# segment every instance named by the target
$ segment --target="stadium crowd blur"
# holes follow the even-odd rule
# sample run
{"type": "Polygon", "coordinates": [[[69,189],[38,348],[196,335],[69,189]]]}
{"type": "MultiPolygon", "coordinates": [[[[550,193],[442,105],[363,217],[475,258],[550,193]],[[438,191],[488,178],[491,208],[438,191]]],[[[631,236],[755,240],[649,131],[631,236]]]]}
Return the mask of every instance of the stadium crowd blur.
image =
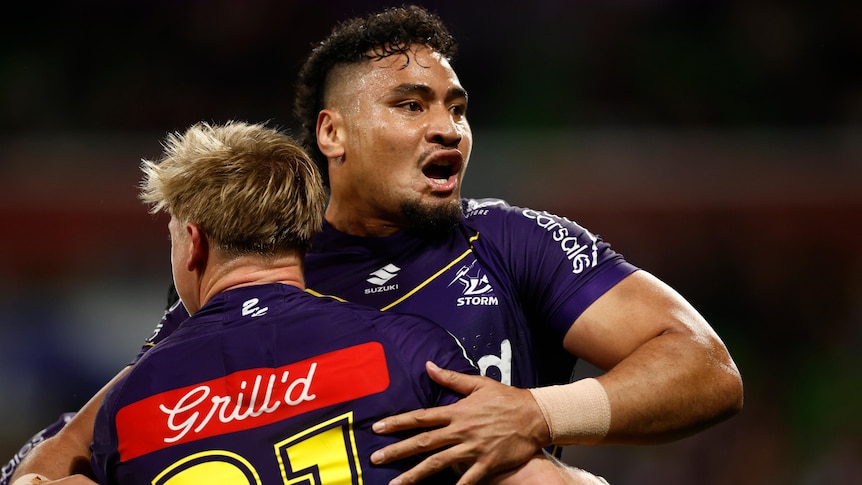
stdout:
{"type": "MultiPolygon", "coordinates": [[[[494,196],[568,217],[601,234],[630,260],[675,286],[705,314],[729,347],[745,379],[746,404],[742,414],[697,436],[671,444],[644,448],[577,448],[566,451],[572,461],[616,484],[862,483],[862,157],[862,2],[693,1],[416,1],[438,12],[461,43],[455,67],[468,92],[475,145],[463,195],[494,196]]],[[[339,19],[396,2],[311,1],[97,2],[23,5],[0,22],[0,326],[0,461],[8,459],[25,439],[64,411],[75,409],[132,358],[161,315],[170,276],[164,220],[150,215],[136,198],[139,160],[159,154],[158,140],[197,121],[269,121],[292,130],[293,77],[303,56],[339,19]]]]}

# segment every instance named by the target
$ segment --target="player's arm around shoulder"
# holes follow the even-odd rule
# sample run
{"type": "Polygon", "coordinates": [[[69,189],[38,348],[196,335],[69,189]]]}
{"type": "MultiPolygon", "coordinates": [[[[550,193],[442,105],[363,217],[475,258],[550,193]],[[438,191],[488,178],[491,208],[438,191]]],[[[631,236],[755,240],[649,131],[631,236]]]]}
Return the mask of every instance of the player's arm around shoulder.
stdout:
{"type": "Polygon", "coordinates": [[[674,440],[691,434],[729,417],[741,410],[743,399],[743,387],[740,374],[724,343],[697,310],[672,288],[647,272],[639,270],[625,278],[590,305],[574,323],[565,337],[564,344],[568,351],[608,372],[597,378],[607,395],[610,407],[609,430],[601,443],[653,443],[674,440]]]}
{"type": "Polygon", "coordinates": [[[14,485],[25,485],[31,483],[54,483],[49,480],[55,480],[59,483],[71,485],[94,483],[87,477],[93,473],[90,464],[90,445],[93,440],[94,423],[101,403],[107,393],[132,367],[128,366],[122,370],[86,403],[81,409],[56,435],[46,439],[31,450],[18,466],[10,481],[14,485]]]}

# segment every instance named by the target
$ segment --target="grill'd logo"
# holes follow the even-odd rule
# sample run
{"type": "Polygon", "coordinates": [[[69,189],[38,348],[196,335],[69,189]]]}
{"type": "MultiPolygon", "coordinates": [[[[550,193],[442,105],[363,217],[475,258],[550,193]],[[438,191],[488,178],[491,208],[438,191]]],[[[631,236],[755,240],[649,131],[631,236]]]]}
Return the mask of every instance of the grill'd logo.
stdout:
{"type": "Polygon", "coordinates": [[[121,446],[119,450],[121,461],[127,461],[142,455],[172,446],[267,425],[322,408],[382,392],[389,387],[390,379],[382,344],[372,341],[320,355],[313,358],[273,368],[255,368],[236,371],[217,378],[162,392],[123,406],[116,414],[116,430],[121,446]]]}

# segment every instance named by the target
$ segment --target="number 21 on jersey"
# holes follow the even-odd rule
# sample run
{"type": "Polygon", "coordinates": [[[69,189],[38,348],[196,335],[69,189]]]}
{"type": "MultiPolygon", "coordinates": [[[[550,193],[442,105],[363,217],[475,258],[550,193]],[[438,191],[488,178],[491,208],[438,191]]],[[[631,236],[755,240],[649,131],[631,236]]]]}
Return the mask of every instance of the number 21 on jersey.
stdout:
{"type": "MultiPolygon", "coordinates": [[[[316,425],[275,444],[274,450],[284,484],[333,485],[363,485],[362,472],[354,436],[352,411],[316,425]]],[[[153,479],[152,485],[194,485],[202,483],[226,485],[263,485],[254,465],[241,456],[227,450],[208,450],[188,456],[172,464],[153,479]]]]}

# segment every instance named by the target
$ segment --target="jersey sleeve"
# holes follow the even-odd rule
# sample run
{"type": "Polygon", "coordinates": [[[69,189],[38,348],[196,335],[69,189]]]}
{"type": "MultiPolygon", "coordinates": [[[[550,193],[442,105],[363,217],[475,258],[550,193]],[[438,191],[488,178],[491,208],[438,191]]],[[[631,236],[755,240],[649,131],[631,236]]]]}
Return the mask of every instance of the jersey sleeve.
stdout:
{"type": "Polygon", "coordinates": [[[151,336],[146,339],[140,351],[130,364],[133,365],[138,362],[143,355],[150,349],[173,333],[184,320],[188,319],[189,315],[186,309],[178,299],[171,306],[166,309],[162,318],[155,328],[151,336]]]}
{"type": "Polygon", "coordinates": [[[543,211],[511,206],[501,200],[474,201],[474,207],[487,207],[485,211],[474,209],[468,212],[468,220],[474,220],[480,236],[475,244],[488,246],[487,254],[500,260],[492,262],[512,283],[520,296],[526,311],[534,321],[548,322],[553,331],[561,340],[573,323],[592,303],[620,281],[638,269],[597,235],[569,219],[543,211]]]}

